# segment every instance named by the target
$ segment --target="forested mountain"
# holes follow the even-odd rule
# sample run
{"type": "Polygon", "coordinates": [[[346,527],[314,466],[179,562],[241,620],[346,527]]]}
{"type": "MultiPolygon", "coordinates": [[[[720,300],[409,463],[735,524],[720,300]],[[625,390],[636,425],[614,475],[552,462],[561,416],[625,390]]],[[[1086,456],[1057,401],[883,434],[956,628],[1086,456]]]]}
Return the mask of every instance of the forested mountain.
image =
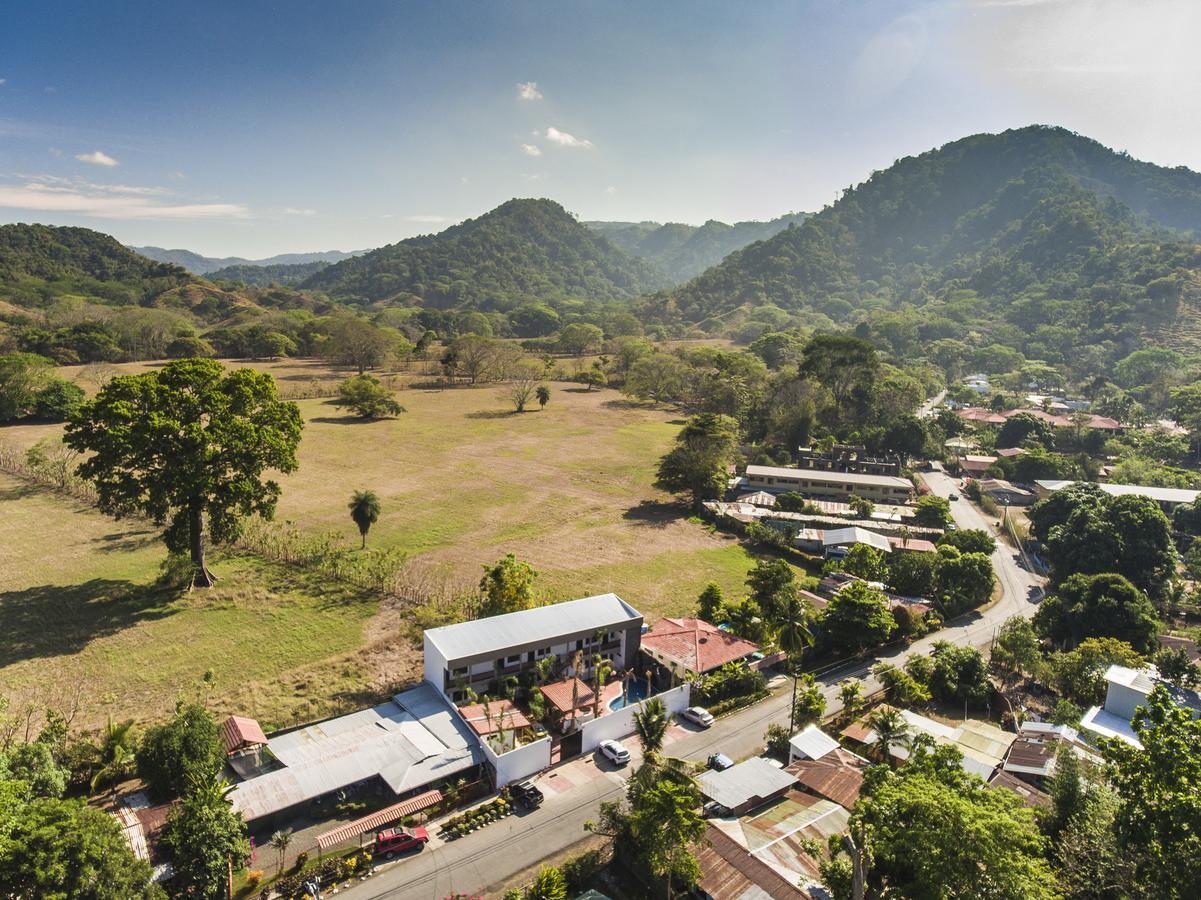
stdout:
{"type": "Polygon", "coordinates": [[[643,320],[678,328],[697,322],[703,331],[722,331],[734,326],[747,311],[771,305],[810,316],[814,324],[850,326],[897,354],[927,353],[936,339],[1004,344],[1081,376],[1104,373],[1113,362],[1146,343],[1169,341],[1183,350],[1201,351],[1201,250],[1192,236],[1201,233],[1201,174],[1142,163],[1064,129],[1035,126],[998,134],[975,135],[897,163],[858,186],[802,224],[738,251],[686,285],[648,297],[638,306],[643,320]]]}
{"type": "Polygon", "coordinates": [[[287,253],[257,260],[235,257],[214,258],[201,255],[185,249],[170,249],[149,246],[129,248],[135,252],[152,260],[177,265],[196,275],[208,275],[224,268],[239,266],[253,266],[258,267],[303,265],[315,263],[332,264],[368,251],[345,252],[341,251],[327,251],[308,253],[287,253]]]}
{"type": "Polygon", "coordinates": [[[801,223],[808,217],[808,213],[790,213],[769,221],[748,221],[731,224],[710,220],[701,226],[672,223],[642,222],[638,223],[594,221],[583,224],[605,237],[622,251],[650,262],[677,284],[687,281],[719,262],[727,255],[756,241],[768,239],[791,225],[801,223]]]}
{"type": "Polygon", "coordinates": [[[646,262],[627,256],[604,238],[584,226],[558,204],[546,199],[514,199],[475,219],[469,219],[442,232],[408,239],[322,269],[300,285],[348,302],[464,309],[506,310],[531,301],[556,302],[574,300],[600,302],[626,300],[669,283],[646,262]]]}
{"type": "Polygon", "coordinates": [[[255,263],[233,265],[208,272],[206,277],[214,281],[233,281],[249,286],[266,287],[274,285],[290,286],[299,284],[315,273],[329,266],[332,263],[324,260],[304,263],[259,265],[255,263]]]}

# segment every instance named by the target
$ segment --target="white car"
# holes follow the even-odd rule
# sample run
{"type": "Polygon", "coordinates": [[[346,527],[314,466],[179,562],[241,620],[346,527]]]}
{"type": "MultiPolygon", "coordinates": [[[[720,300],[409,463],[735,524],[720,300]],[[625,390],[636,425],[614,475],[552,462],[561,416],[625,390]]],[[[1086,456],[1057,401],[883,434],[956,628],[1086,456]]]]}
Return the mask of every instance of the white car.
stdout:
{"type": "Polygon", "coordinates": [[[714,717],[705,709],[699,706],[686,708],[681,714],[683,718],[695,724],[704,728],[710,727],[714,722],[714,717]]]}
{"type": "Polygon", "coordinates": [[[599,748],[604,756],[617,765],[625,765],[630,761],[631,757],[630,753],[619,741],[611,740],[605,740],[600,743],[599,748]]]}

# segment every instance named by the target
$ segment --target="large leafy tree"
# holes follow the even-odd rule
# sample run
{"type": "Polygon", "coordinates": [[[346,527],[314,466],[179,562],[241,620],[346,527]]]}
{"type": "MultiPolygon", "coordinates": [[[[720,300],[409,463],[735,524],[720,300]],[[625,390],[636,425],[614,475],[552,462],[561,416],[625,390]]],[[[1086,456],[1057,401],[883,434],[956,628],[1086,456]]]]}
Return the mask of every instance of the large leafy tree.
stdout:
{"type": "Polygon", "coordinates": [[[214,775],[220,770],[224,760],[224,747],[219,726],[205,707],[197,703],[179,705],[170,720],[147,730],[136,752],[137,769],[155,797],[164,799],[184,793],[192,781],[214,775]]]}
{"type": "Polygon", "coordinates": [[[360,374],[347,379],[340,384],[338,396],[334,402],[339,408],[347,407],[353,410],[361,419],[376,419],[395,416],[405,411],[403,406],[396,401],[391,391],[381,383],[379,379],[369,374],[360,374]]]}
{"type": "Polygon", "coordinates": [[[728,466],[731,462],[738,437],[738,424],[729,416],[713,413],[701,413],[691,418],[677,437],[675,446],[660,460],[656,485],[667,491],[690,494],[694,507],[699,508],[703,500],[721,496],[726,488],[728,466]]]}
{"type": "Polygon", "coordinates": [[[982,553],[961,553],[952,545],[941,545],[938,549],[938,591],[947,613],[952,616],[981,605],[988,601],[995,583],[995,575],[990,557],[982,553]]]}
{"type": "Polygon", "coordinates": [[[227,373],[217,361],[193,359],[170,362],[159,371],[114,378],[68,423],[65,440],[70,448],[90,455],[79,467],[79,474],[95,483],[103,510],[118,517],[138,510],[151,516],[156,523],[167,525],[163,538],[172,552],[190,552],[196,586],[210,586],[214,580],[205,563],[205,535],[220,544],[238,536],[242,517],[254,514],[271,517],[281,490],[277,482],[262,478],[267,469],[285,473],[295,471],[302,421],[297,405],[279,400],[272,376],[244,368],[227,373]]]}
{"type": "Polygon", "coordinates": [[[880,766],[870,769],[851,817],[851,833],[862,836],[871,862],[866,881],[875,895],[904,897],[916,900],[982,900],[1049,900],[1058,896],[1054,878],[1044,857],[1045,843],[1036,826],[1033,813],[1011,792],[989,788],[979,778],[966,774],[959,765],[959,752],[950,747],[935,748],[925,736],[915,739],[909,761],[896,772],[880,766]]]}
{"type": "Polygon", "coordinates": [[[1145,662],[1138,652],[1126,642],[1110,637],[1091,637],[1085,639],[1072,651],[1052,656],[1051,665],[1055,685],[1059,692],[1075,702],[1085,706],[1101,703],[1104,699],[1105,691],[1104,673],[1113,664],[1134,668],[1142,666],[1145,662]]]}
{"type": "Polygon", "coordinates": [[[812,378],[830,391],[839,423],[843,425],[857,425],[864,421],[870,412],[881,367],[877,352],[870,342],[851,335],[816,333],[803,349],[799,371],[801,375],[812,378]]]}
{"type": "Polygon", "coordinates": [[[7,897],[47,900],[121,900],[166,898],[161,889],[150,883],[151,868],[148,863],[134,857],[115,817],[77,800],[38,799],[28,803],[20,802],[20,791],[6,790],[4,786],[22,783],[0,781],[0,894],[7,897]]]}
{"type": "Polygon", "coordinates": [[[1019,413],[1008,418],[998,433],[995,445],[1000,448],[1022,447],[1029,439],[1049,449],[1053,446],[1054,433],[1049,421],[1028,413],[1019,413]]]}
{"type": "Polygon", "coordinates": [[[1145,653],[1152,649],[1159,627],[1155,609],[1146,595],[1122,575],[1105,573],[1094,575],[1071,575],[1041,605],[1034,619],[1035,627],[1042,636],[1067,649],[1073,648],[1088,637],[1114,637],[1145,653]]]}
{"type": "Polygon", "coordinates": [[[845,586],[832,598],[821,617],[821,625],[825,638],[836,649],[860,650],[880,645],[886,641],[896,626],[895,620],[891,614],[888,601],[882,592],[869,586],[866,582],[856,581],[845,586]]]}
{"type": "Polygon", "coordinates": [[[1108,774],[1120,800],[1115,824],[1120,846],[1134,858],[1138,876],[1137,882],[1146,897],[1185,898],[1201,896],[1201,721],[1194,718],[1190,710],[1176,703],[1166,687],[1159,685],[1149,695],[1146,705],[1137,711],[1133,721],[1142,749],[1115,740],[1104,747],[1108,774]]]}
{"type": "Polygon", "coordinates": [[[538,573],[527,563],[519,560],[510,552],[493,566],[484,566],[485,573],[480,582],[481,600],[477,613],[479,617],[498,615],[531,608],[534,604],[533,585],[538,573]]]}

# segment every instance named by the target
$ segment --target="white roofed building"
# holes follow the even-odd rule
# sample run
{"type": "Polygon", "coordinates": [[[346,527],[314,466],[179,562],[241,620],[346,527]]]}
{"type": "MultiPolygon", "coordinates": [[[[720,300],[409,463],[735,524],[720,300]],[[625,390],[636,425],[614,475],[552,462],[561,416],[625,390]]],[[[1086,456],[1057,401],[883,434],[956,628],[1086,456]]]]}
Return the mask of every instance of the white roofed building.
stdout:
{"type": "Polygon", "coordinates": [[[912,482],[900,476],[879,475],[819,470],[750,465],[746,469],[746,482],[750,490],[777,493],[791,491],[816,499],[842,500],[851,496],[857,496],[881,503],[903,504],[911,499],[914,490],[912,482]]]}
{"type": "Polygon", "coordinates": [[[1079,728],[1094,738],[1117,738],[1136,747],[1142,746],[1131,722],[1137,708],[1145,704],[1147,697],[1157,685],[1162,684],[1168,689],[1177,703],[1191,710],[1194,717],[1201,717],[1201,694],[1194,690],[1182,689],[1162,680],[1154,668],[1134,669],[1113,664],[1105,673],[1107,687],[1105,705],[1091,707],[1082,718],[1079,728]]]}
{"type": "Polygon", "coordinates": [[[643,616],[615,594],[609,593],[426,630],[424,634],[424,678],[452,702],[463,700],[468,687],[481,695],[500,678],[518,675],[550,655],[557,658],[561,666],[570,666],[575,651],[583,651],[583,672],[589,670],[593,654],[599,654],[616,670],[627,668],[637,659],[643,616]]]}

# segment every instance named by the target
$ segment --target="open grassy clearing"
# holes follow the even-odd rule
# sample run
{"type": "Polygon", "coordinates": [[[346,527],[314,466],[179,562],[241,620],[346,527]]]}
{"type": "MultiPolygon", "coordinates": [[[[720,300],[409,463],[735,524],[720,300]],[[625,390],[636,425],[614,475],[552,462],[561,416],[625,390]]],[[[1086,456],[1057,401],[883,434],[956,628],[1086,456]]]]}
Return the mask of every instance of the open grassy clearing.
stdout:
{"type": "MultiPolygon", "coordinates": [[[[306,422],[298,472],[285,478],[277,517],[310,534],[335,532],[356,546],[359,538],[346,508],[351,492],[368,487],[380,494],[384,513],[368,539],[371,547],[396,547],[463,584],[475,583],[485,565],[512,551],[542,572],[536,588],[547,601],[615,590],[651,619],[690,611],[701,588],[711,580],[736,597],[754,560],[736,540],[686,520],[652,484],[656,461],[671,443],[680,423],[674,414],[630,404],[613,391],[591,392],[554,382],[548,408],[515,415],[504,386],[443,389],[407,387],[398,396],[408,411],[392,421],[359,422],[319,398],[298,401],[306,422]]],[[[241,556],[218,556],[215,571],[222,580],[216,590],[172,597],[152,587],[166,550],[145,525],[114,521],[76,503],[6,478],[0,537],[0,615],[14,622],[14,640],[0,651],[0,691],[16,697],[44,695],[49,684],[88,687],[87,724],[101,723],[107,714],[153,719],[167,712],[179,690],[190,690],[206,668],[216,673],[215,706],[261,716],[267,724],[284,724],[333,712],[419,676],[420,653],[400,639],[400,612],[284,567],[241,556]],[[51,619],[65,626],[46,630],[51,619]]],[[[317,363],[287,360],[253,364],[288,383],[336,382],[346,374],[317,363]]],[[[0,429],[0,439],[23,448],[61,433],[61,426],[25,425],[0,429]]],[[[117,366],[135,372],[148,364],[117,366]]]]}
{"type": "Polygon", "coordinates": [[[262,714],[267,722],[282,724],[354,703],[358,694],[384,674],[400,684],[415,674],[410,655],[367,673],[365,652],[378,653],[371,640],[378,604],[373,599],[315,579],[291,568],[236,556],[217,558],[215,569],[222,582],[210,592],[178,593],[154,584],[166,549],[142,523],[115,522],[81,505],[0,474],[0,547],[0,614],[5,638],[0,644],[0,692],[16,702],[64,704],[80,698],[79,725],[100,726],[107,715],[152,720],[167,713],[179,692],[190,692],[207,669],[216,677],[212,702],[218,710],[244,709],[262,714]]]}

